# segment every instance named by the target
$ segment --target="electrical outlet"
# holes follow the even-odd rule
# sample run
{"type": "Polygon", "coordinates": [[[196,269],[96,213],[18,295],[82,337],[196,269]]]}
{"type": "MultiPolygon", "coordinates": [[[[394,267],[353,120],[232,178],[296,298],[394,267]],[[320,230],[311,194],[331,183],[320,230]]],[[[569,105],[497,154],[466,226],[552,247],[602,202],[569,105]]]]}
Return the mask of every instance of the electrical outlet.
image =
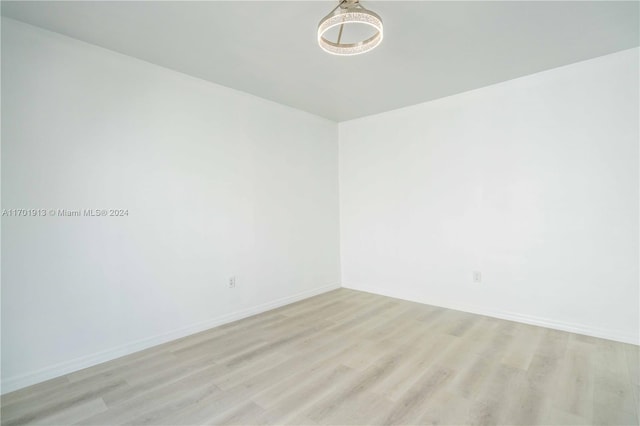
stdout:
{"type": "Polygon", "coordinates": [[[229,278],[228,288],[235,288],[236,286],[236,278],[237,277],[233,276],[229,278]]]}
{"type": "Polygon", "coordinates": [[[480,283],[482,280],[481,272],[479,271],[474,271],[473,274],[473,282],[476,283],[480,283]]]}

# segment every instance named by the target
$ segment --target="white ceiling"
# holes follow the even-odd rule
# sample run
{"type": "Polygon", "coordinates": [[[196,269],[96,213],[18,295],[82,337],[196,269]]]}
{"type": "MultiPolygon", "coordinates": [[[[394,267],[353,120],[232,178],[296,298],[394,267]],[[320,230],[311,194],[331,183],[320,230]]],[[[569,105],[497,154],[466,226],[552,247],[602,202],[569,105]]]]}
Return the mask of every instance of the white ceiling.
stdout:
{"type": "Polygon", "coordinates": [[[331,1],[225,1],[203,2],[166,1],[129,2],[107,1],[1,1],[3,15],[220,84],[310,112],[337,121],[341,121],[419,103],[540,71],[630,48],[639,45],[639,2],[587,1],[530,2],[526,1],[478,2],[362,1],[383,17],[386,37],[380,47],[370,53],[353,57],[337,57],[325,53],[316,45],[315,32],[318,21],[338,3],[331,1]]]}

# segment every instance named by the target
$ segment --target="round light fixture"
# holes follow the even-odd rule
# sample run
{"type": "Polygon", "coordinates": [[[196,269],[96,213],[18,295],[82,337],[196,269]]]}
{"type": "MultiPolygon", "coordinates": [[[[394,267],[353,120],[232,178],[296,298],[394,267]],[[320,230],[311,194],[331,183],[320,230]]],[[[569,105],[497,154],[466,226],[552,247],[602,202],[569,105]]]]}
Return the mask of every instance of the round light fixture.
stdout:
{"type": "Polygon", "coordinates": [[[339,5],[320,21],[317,34],[318,42],[321,48],[330,54],[346,56],[356,55],[370,51],[379,45],[383,38],[383,27],[381,18],[375,13],[362,7],[358,0],[342,0],[339,5]],[[372,36],[361,41],[349,43],[341,43],[344,26],[349,24],[363,24],[374,28],[376,32],[372,36]],[[328,31],[336,26],[340,26],[336,42],[328,40],[325,36],[328,31]]]}

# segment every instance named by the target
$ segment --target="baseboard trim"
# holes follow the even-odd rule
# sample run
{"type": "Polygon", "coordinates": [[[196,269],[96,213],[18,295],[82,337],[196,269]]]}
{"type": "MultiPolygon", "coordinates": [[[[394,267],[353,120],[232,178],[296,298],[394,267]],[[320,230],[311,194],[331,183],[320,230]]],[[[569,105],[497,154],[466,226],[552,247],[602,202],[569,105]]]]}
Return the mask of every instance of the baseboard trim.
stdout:
{"type": "Polygon", "coordinates": [[[451,303],[439,301],[431,301],[412,299],[390,292],[375,292],[348,285],[343,285],[344,288],[371,293],[414,302],[481,315],[496,318],[553,329],[620,342],[632,344],[636,345],[640,345],[640,337],[607,329],[598,328],[585,325],[554,320],[552,319],[506,311],[497,310],[468,305],[451,303]]]}
{"type": "Polygon", "coordinates": [[[0,387],[3,394],[83,369],[174,340],[212,328],[248,317],[340,288],[339,284],[320,287],[259,305],[246,309],[217,317],[165,333],[126,344],[121,346],[60,363],[28,373],[2,380],[0,387]]]}

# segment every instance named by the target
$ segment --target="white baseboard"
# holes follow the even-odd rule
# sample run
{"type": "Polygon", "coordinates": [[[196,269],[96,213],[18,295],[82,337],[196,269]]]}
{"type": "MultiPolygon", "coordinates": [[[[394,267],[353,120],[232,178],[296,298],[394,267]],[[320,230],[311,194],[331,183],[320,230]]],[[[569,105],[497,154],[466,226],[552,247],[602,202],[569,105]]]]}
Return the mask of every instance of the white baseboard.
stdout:
{"type": "Polygon", "coordinates": [[[428,301],[407,298],[391,292],[374,292],[351,286],[343,285],[343,287],[359,291],[362,291],[414,302],[481,315],[553,329],[615,341],[637,345],[640,345],[640,336],[623,333],[613,330],[605,329],[579,324],[560,321],[512,312],[491,309],[475,306],[451,303],[445,303],[433,301],[428,301]]]}
{"type": "Polygon", "coordinates": [[[2,381],[0,386],[2,394],[16,390],[47,380],[105,362],[196,333],[270,310],[330,291],[340,288],[339,284],[321,287],[269,302],[240,311],[238,311],[165,333],[126,344],[121,346],[56,364],[39,370],[17,376],[7,378],[2,381]]]}

